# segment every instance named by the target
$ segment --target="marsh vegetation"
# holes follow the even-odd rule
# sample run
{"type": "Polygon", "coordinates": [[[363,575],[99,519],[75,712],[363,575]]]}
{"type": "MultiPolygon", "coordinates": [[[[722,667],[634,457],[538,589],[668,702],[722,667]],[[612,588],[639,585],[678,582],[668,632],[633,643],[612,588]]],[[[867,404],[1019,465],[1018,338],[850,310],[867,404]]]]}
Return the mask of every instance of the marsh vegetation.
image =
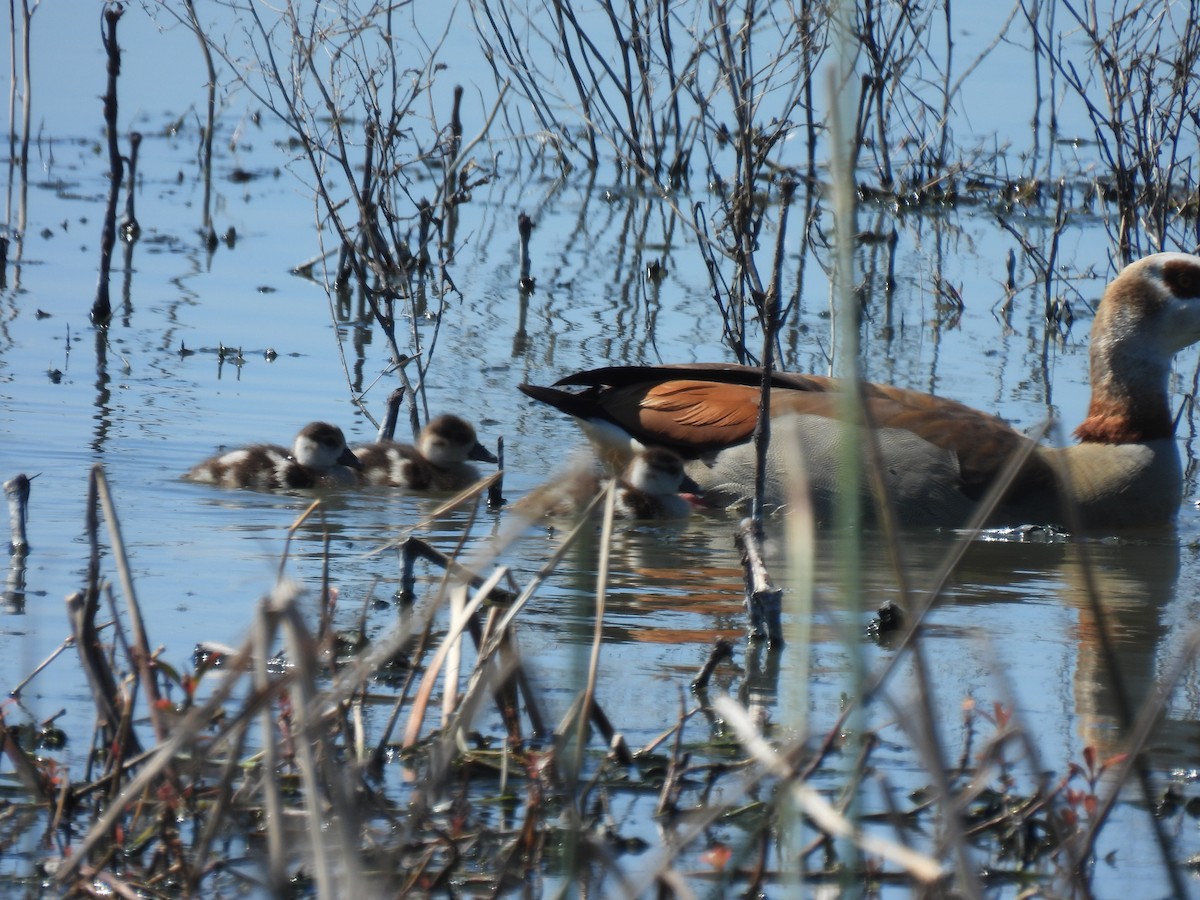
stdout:
{"type": "MultiPolygon", "coordinates": [[[[1195,861],[1193,590],[1197,524],[1096,543],[1037,528],[978,534],[909,534],[857,527],[816,535],[783,515],[749,527],[784,602],[782,641],[751,640],[739,596],[762,588],[734,548],[738,517],[714,513],[675,527],[534,526],[487,499],[488,481],[458,497],[227,495],[175,482],[190,462],[256,428],[343,415],[367,438],[379,427],[390,391],[404,388],[405,434],[448,408],[474,417],[485,440],[505,436],[504,494],[515,498],[562,463],[571,426],[519,401],[515,385],[602,363],[717,359],[902,382],[990,407],[1034,427],[1087,379],[1079,351],[1100,285],[1126,262],[1152,251],[1200,247],[1197,5],[1016,4],[985,16],[965,4],[549,4],[223,3],[212,10],[169,1],[104,10],[87,86],[95,121],[47,134],[38,113],[39,30],[52,5],[19,3],[10,13],[9,171],[0,368],[8,402],[3,478],[31,474],[30,523],[58,534],[12,548],[4,635],[13,702],[4,710],[3,879],[28,895],[425,894],[785,895],[801,882],[860,893],[1117,895],[1135,883],[1183,896],[1195,861]],[[121,112],[146,86],[122,71],[160,39],[206,76],[166,114],[121,112]],[[1029,698],[1068,684],[1066,705],[1029,698]],[[62,644],[48,660],[28,658],[52,636],[62,644]],[[209,639],[218,621],[238,632],[221,645],[209,639]],[[268,283],[290,267],[286,300],[268,283]],[[268,207],[247,234],[233,223],[268,207]]],[[[1191,405],[1178,424],[1194,489],[1191,405]]]]}

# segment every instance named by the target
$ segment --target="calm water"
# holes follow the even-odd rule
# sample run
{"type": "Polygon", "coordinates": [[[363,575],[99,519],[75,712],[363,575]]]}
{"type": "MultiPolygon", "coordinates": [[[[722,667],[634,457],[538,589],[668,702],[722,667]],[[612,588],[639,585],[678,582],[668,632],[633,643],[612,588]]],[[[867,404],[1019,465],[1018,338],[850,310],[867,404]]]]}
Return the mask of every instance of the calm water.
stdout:
{"type": "MultiPolygon", "coordinates": [[[[179,474],[220,446],[263,440],[284,443],[309,419],[335,420],[357,441],[375,433],[350,398],[387,366],[386,348],[366,324],[333,317],[323,289],[290,271],[316,254],[309,191],[290,169],[279,128],[242,94],[228,95],[217,142],[215,228],[238,236],[209,255],[199,238],[201,190],[196,161],[203,78],[193,40],[179,30],[162,34],[136,9],[123,19],[122,124],[145,132],[136,197],[143,237],[111,278],[118,311],[106,336],[90,327],[106,179],[99,144],[103,61],[93,21],[51,3],[35,19],[34,121],[41,124],[25,183],[9,168],[9,221],[15,226],[18,197],[28,197],[25,242],[0,299],[0,477],[34,473],[23,606],[0,615],[0,685],[15,685],[68,636],[62,598],[82,586],[88,551],[84,514],[88,470],[101,462],[112,484],[150,638],[173,664],[186,668],[198,639],[237,643],[274,578],[290,527],[310,498],[221,491],[180,482],[179,474]],[[242,348],[244,364],[220,363],[221,346],[242,348]],[[230,179],[235,168],[260,175],[247,183],[230,179]]],[[[507,441],[506,496],[515,500],[584,443],[569,421],[517,394],[520,382],[546,383],[574,369],[613,363],[727,359],[704,272],[687,234],[653,200],[612,186],[504,170],[463,209],[454,279],[464,297],[447,300],[427,390],[431,412],[456,411],[476,421],[485,442],[507,441]],[[520,210],[533,215],[535,291],[521,322],[514,221],[520,210]],[[670,274],[660,285],[644,280],[645,263],[662,257],[670,274]]],[[[1063,342],[1046,342],[1037,287],[1021,291],[1009,323],[998,315],[1011,240],[985,211],[950,209],[931,217],[867,209],[862,227],[899,229],[899,284],[885,311],[879,253],[867,248],[860,257],[869,302],[862,343],[865,375],[969,401],[1028,428],[1052,414],[1077,423],[1087,406],[1086,307],[1063,342]],[[967,308],[953,321],[931,300],[934,270],[961,289],[967,308]]],[[[1063,542],[993,540],[974,545],[929,623],[925,644],[948,754],[955,757],[963,741],[962,703],[1010,705],[1038,742],[1041,769],[1062,773],[1088,743],[1115,753],[1119,737],[1084,592],[1080,548],[1063,542]]],[[[691,703],[686,686],[716,638],[745,633],[732,516],[712,513],[679,526],[623,528],[614,547],[599,698],[635,747],[655,737],[691,703]]],[[[1086,546],[1133,685],[1143,691],[1166,666],[1197,617],[1199,522],[1192,478],[1176,529],[1086,546]]],[[[338,497],[296,534],[287,574],[316,588],[328,529],[341,625],[365,618],[374,635],[391,627],[396,608],[366,603],[391,597],[399,582],[396,554],[371,552],[418,526],[438,504],[426,498],[375,492],[338,497]]],[[[735,691],[752,675],[768,719],[787,733],[803,703],[812,733],[822,734],[839,715],[849,655],[844,634],[859,635],[866,621],[847,608],[825,538],[819,548],[809,669],[795,648],[784,653],[778,672],[721,670],[719,684],[735,691]]],[[[520,642],[551,702],[569,703],[590,635],[597,549],[585,541],[523,613],[520,642]]],[[[1141,808],[1123,806],[1099,844],[1098,894],[1118,897],[1158,870],[1141,808]]],[[[73,735],[91,730],[90,695],[74,657],[67,653],[30,686],[21,705],[34,719],[67,710],[60,723],[73,735]]],[[[1153,753],[1158,771],[1192,779],[1200,687],[1192,673],[1174,695],[1153,753]]],[[[1059,250],[1066,271],[1099,275],[1075,283],[1085,301],[1097,300],[1110,262],[1101,221],[1080,213],[1059,250]]],[[[789,362],[820,372],[828,344],[827,283],[810,265],[789,362]]],[[[881,756],[920,786],[925,780],[894,718],[910,701],[907,672],[891,682],[896,707],[879,706],[872,721],[890,741],[881,756]]],[[[920,533],[904,543],[913,588],[926,586],[952,547],[953,535],[920,533]]],[[[531,527],[499,557],[523,584],[555,549],[557,537],[531,527]]],[[[862,575],[867,610],[897,596],[896,579],[878,543],[868,540],[862,575]]],[[[650,798],[624,801],[619,828],[657,841],[650,798]]],[[[455,511],[416,532],[444,549],[452,549],[468,519],[455,511]]],[[[450,74],[488,86],[474,41],[467,38],[450,74]]],[[[468,538],[482,554],[510,514],[483,511],[468,538]]],[[[1194,820],[1171,820],[1184,855],[1199,850],[1194,820]]],[[[378,418],[393,383],[385,378],[366,393],[366,404],[378,418]]],[[[1044,242],[1048,223],[1033,216],[1023,226],[1034,245],[1044,242]]],[[[1180,392],[1191,385],[1196,353],[1179,358],[1180,392]]],[[[1195,427],[1189,416],[1179,430],[1192,471],[1195,427]]],[[[864,641],[855,647],[876,667],[890,654],[864,641]]],[[[63,758],[77,772],[87,747],[74,745],[63,758]]],[[[737,842],[736,826],[719,826],[711,837],[737,842]]],[[[697,718],[691,736],[704,737],[709,725],[697,718]]]]}

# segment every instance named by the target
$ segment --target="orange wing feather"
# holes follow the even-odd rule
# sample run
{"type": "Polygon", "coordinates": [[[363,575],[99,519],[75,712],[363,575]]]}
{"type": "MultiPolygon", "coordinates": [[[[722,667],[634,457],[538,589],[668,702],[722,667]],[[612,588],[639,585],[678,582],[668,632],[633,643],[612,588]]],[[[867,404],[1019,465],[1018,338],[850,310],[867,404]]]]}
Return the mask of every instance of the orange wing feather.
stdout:
{"type": "MultiPolygon", "coordinates": [[[[690,458],[752,439],[758,416],[761,371],[748,367],[714,364],[691,364],[666,367],[617,367],[577,373],[561,380],[558,385],[586,386],[584,391],[574,394],[557,388],[522,387],[523,392],[584,419],[593,414],[610,420],[644,443],[666,445],[690,458]]],[[[965,494],[980,497],[1010,457],[1030,441],[999,418],[954,401],[917,391],[865,382],[862,387],[867,413],[874,427],[906,429],[935,445],[956,452],[965,494]]],[[[772,412],[836,417],[838,380],[823,376],[775,372],[771,397],[772,412]]],[[[1037,454],[1031,456],[1014,484],[1014,493],[1054,490],[1055,477],[1048,463],[1037,454]]]]}

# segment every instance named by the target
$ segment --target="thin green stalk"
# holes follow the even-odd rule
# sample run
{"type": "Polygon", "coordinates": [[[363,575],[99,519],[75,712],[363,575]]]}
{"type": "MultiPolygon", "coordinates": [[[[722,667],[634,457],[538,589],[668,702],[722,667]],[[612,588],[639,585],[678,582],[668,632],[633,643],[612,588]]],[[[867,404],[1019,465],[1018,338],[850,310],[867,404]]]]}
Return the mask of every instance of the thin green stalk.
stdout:
{"type": "MultiPolygon", "coordinates": [[[[840,483],[833,516],[837,562],[842,593],[850,621],[862,620],[861,575],[861,461],[858,404],[859,382],[858,357],[858,314],[854,289],[854,237],[857,233],[853,135],[850,127],[853,115],[854,7],[844,0],[834,9],[835,67],[831,73],[830,90],[831,171],[835,226],[835,250],[832,306],[835,320],[834,369],[841,382],[838,405],[842,436],[839,446],[840,483]]],[[[849,665],[849,696],[860,699],[865,683],[864,661],[857,642],[847,641],[845,649],[849,665]]],[[[862,742],[866,719],[858,703],[848,725],[855,741],[862,742]]],[[[860,870],[859,849],[854,841],[845,841],[847,874],[860,870]]],[[[847,809],[849,822],[856,823],[860,812],[860,799],[856,790],[847,809]]]]}

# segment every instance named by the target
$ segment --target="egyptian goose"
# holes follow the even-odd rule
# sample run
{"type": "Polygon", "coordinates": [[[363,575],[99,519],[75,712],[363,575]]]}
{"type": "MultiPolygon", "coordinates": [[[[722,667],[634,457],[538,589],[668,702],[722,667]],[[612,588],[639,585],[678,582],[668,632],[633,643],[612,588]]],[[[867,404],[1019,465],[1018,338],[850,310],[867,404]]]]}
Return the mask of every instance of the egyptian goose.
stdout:
{"type": "Polygon", "coordinates": [[[277,445],[257,444],[229,451],[201,462],[183,476],[193,481],[231,488],[242,488],[254,490],[299,489],[352,486],[357,482],[353,469],[360,468],[360,463],[347,446],[343,433],[338,427],[324,422],[312,422],[303,427],[296,437],[291,451],[277,445]]]}
{"type": "MultiPolygon", "coordinates": [[[[617,482],[613,513],[619,518],[641,520],[666,520],[687,518],[691,512],[691,504],[680,492],[694,492],[698,488],[686,474],[682,458],[672,450],[656,447],[649,447],[636,450],[617,482]]],[[[536,489],[513,505],[516,510],[532,517],[551,516],[576,516],[583,512],[604,486],[605,481],[593,465],[568,471],[536,489]]]]}
{"type": "MultiPolygon", "coordinates": [[[[1178,511],[1182,492],[1181,465],[1167,393],[1169,369],[1175,353],[1200,339],[1200,257],[1181,253],[1159,253],[1129,264],[1107,288],[1094,318],[1090,348],[1091,401],[1087,416],[1075,433],[1080,442],[1062,449],[1037,445],[1005,494],[988,524],[1069,523],[1064,503],[1073,503],[1084,528],[1097,530],[1169,523],[1178,511]]],[[[687,473],[704,489],[707,502],[723,506],[753,497],[755,464],[752,438],[758,412],[760,369],[719,363],[690,365],[604,368],[570,375],[553,387],[521,386],[523,392],[577,418],[603,458],[624,459],[638,443],[671,447],[688,460],[687,473]]],[[[863,384],[867,415],[872,422],[888,489],[903,524],[963,525],[1009,458],[1031,441],[998,418],[954,401],[895,386],[863,384]]],[[[785,472],[803,458],[818,517],[824,518],[837,488],[837,381],[824,376],[779,373],[772,375],[771,410],[773,437],[767,462],[766,499],[771,506],[785,502],[785,472]]]]}
{"type": "Polygon", "coordinates": [[[355,446],[353,450],[361,465],[360,482],[367,485],[402,487],[417,490],[442,491],[456,491],[464,489],[479,480],[479,473],[467,460],[473,460],[496,463],[498,458],[478,441],[472,425],[455,415],[443,415],[430,420],[421,431],[416,446],[390,441],[383,441],[355,446]]]}

